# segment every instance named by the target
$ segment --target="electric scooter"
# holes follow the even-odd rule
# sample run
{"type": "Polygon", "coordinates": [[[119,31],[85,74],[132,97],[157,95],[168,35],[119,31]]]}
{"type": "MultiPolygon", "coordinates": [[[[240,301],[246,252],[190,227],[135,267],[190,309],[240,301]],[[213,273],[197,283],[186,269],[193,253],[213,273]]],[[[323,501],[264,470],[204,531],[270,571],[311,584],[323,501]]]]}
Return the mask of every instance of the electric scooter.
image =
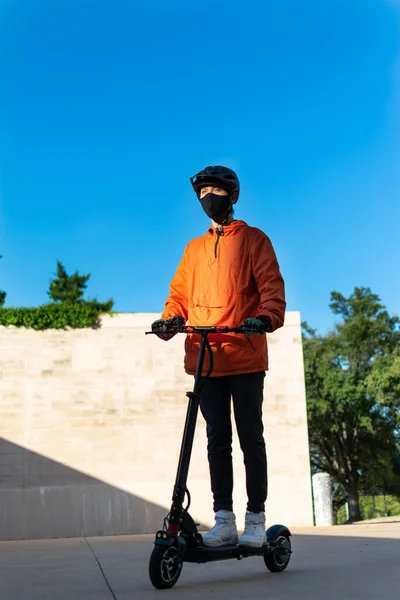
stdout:
{"type": "Polygon", "coordinates": [[[177,582],[182,571],[183,562],[199,563],[231,559],[241,559],[252,556],[262,556],[268,570],[272,572],[281,572],[285,570],[291,557],[291,533],[287,527],[277,524],[268,528],[266,532],[266,542],[258,548],[235,545],[228,545],[216,547],[208,547],[204,545],[202,537],[188,511],[191,501],[190,493],[187,487],[187,480],[199,406],[199,395],[206,348],[209,350],[210,366],[206,376],[210,375],[213,366],[211,346],[208,340],[208,334],[234,333],[243,334],[255,333],[251,330],[240,327],[235,328],[209,326],[205,327],[178,325],[172,319],[172,325],[165,331],[158,332],[152,331],[145,334],[174,335],[178,333],[197,334],[201,336],[201,340],[195,377],[193,391],[185,393],[189,399],[184,430],[170,511],[164,520],[163,528],[156,533],[153,550],[149,562],[149,573],[150,581],[156,589],[165,589],[173,587],[177,582]],[[185,496],[187,496],[187,504],[184,508],[185,496]]]}

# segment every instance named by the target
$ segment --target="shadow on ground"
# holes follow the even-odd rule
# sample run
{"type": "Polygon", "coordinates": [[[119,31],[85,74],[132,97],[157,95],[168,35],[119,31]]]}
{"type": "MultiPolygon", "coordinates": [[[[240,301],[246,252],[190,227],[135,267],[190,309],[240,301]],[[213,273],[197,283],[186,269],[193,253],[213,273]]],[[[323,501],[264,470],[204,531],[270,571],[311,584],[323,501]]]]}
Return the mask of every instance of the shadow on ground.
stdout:
{"type": "Polygon", "coordinates": [[[131,534],[156,531],[161,526],[169,508],[149,502],[142,498],[127,492],[4,439],[0,437],[0,540],[41,539],[104,535],[131,534]]]}

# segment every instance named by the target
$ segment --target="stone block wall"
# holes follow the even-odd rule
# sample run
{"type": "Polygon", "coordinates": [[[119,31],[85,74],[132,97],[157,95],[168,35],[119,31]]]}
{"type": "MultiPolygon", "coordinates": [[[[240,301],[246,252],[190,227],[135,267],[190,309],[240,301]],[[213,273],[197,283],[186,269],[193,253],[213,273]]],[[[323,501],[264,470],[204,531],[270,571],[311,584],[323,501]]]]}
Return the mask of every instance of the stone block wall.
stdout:
{"type": "MultiPolygon", "coordinates": [[[[155,532],[161,525],[170,505],[187,405],[186,391],[192,389],[193,379],[183,372],[183,335],[166,343],[144,334],[159,314],[120,314],[104,318],[100,330],[48,331],[41,332],[0,327],[0,539],[25,539],[155,532]]],[[[270,366],[265,385],[264,419],[269,468],[268,523],[282,522],[289,526],[308,526],[313,524],[303,363],[299,313],[288,312],[284,328],[269,336],[270,366]]],[[[206,528],[214,521],[206,451],[205,423],[199,413],[188,484],[192,497],[191,514],[206,528]]],[[[243,526],[246,499],[243,461],[234,425],[234,444],[235,508],[239,527],[243,526]]]]}

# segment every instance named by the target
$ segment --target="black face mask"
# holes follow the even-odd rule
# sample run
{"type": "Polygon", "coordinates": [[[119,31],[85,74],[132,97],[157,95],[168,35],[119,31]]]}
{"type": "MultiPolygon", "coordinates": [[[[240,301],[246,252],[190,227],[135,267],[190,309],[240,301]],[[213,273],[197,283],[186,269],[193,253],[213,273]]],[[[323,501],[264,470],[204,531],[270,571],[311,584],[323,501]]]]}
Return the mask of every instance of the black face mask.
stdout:
{"type": "Polygon", "coordinates": [[[218,223],[222,223],[228,216],[231,210],[231,195],[220,195],[212,193],[208,193],[203,197],[199,199],[203,209],[207,216],[213,220],[218,223]]]}

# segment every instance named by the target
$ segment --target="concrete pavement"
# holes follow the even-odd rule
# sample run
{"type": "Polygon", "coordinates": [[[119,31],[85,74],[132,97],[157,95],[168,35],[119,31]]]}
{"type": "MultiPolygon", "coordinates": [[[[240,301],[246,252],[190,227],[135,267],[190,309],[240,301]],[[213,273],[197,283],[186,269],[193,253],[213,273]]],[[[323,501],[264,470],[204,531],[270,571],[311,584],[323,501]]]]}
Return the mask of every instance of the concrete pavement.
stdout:
{"type": "Polygon", "coordinates": [[[327,528],[293,529],[293,553],[288,569],[284,573],[272,574],[267,571],[261,558],[249,558],[239,562],[235,560],[203,565],[184,564],[181,577],[172,590],[158,591],[151,586],[148,576],[148,561],[152,548],[153,536],[128,536],[99,538],[0,542],[0,600],[118,600],[139,599],[150,600],[164,596],[193,600],[206,596],[236,600],[246,598],[253,600],[270,598],[274,600],[378,600],[390,595],[393,599],[400,597],[400,522],[384,522],[327,528]]]}

